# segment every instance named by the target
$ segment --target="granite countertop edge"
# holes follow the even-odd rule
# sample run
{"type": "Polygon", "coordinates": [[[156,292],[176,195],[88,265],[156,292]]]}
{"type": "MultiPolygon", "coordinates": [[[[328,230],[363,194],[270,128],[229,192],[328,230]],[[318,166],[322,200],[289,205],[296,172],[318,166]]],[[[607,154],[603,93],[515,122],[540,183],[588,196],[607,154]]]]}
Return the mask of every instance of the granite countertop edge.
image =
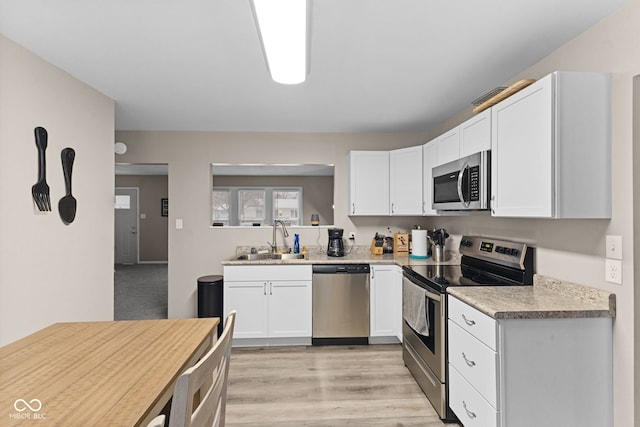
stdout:
{"type": "Polygon", "coordinates": [[[539,319],[582,318],[616,318],[616,303],[615,294],[607,291],[593,288],[536,274],[534,278],[533,286],[495,286],[451,287],[447,289],[449,294],[474,307],[485,314],[495,319],[539,319]]]}

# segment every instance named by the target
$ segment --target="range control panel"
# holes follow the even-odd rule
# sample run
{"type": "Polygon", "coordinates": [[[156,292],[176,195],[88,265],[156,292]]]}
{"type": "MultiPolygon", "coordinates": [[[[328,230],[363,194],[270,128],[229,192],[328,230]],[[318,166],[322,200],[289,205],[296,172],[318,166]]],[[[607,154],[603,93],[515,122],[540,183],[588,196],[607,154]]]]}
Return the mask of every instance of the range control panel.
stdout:
{"type": "Polygon", "coordinates": [[[476,258],[480,258],[501,264],[519,268],[523,265],[524,259],[527,249],[527,244],[523,243],[507,241],[476,236],[463,236],[460,242],[459,250],[462,255],[470,256],[476,258]]]}

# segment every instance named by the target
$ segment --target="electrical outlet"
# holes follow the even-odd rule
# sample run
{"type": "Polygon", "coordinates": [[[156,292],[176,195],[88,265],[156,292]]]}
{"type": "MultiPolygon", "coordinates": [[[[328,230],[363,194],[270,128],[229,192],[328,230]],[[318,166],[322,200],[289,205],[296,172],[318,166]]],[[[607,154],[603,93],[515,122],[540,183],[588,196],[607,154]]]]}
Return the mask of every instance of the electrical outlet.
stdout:
{"type": "Polygon", "coordinates": [[[605,262],[605,280],[608,282],[618,284],[622,284],[622,263],[620,260],[606,259],[605,262]]]}
{"type": "Polygon", "coordinates": [[[350,232],[349,235],[349,239],[351,240],[355,240],[356,238],[356,233],[354,232],[350,232]]]}
{"type": "Polygon", "coordinates": [[[606,235],[606,258],[613,259],[622,260],[622,237],[614,235],[606,235]]]}

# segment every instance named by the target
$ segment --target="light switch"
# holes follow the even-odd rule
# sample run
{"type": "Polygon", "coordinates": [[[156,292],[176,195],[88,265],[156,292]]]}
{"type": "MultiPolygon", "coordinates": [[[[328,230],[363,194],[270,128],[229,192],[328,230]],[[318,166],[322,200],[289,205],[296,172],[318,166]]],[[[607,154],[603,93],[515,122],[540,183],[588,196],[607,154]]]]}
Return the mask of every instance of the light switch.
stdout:
{"type": "Polygon", "coordinates": [[[183,229],[183,221],[180,217],[179,219],[176,219],[176,229],[183,229]]]}
{"type": "Polygon", "coordinates": [[[606,235],[606,258],[613,259],[622,260],[622,237],[615,235],[606,235]]]}
{"type": "Polygon", "coordinates": [[[140,215],[140,219],[146,219],[146,213],[141,213],[140,215]]]}

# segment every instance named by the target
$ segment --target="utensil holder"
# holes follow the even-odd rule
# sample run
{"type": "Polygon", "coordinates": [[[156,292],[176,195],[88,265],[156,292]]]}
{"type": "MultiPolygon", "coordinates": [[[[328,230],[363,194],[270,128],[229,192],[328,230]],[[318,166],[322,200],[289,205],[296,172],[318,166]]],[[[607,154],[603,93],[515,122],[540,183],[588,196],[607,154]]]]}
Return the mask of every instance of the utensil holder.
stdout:
{"type": "Polygon", "coordinates": [[[445,260],[445,253],[444,246],[437,245],[433,245],[432,249],[433,253],[433,258],[434,262],[444,262],[445,260]]]}

